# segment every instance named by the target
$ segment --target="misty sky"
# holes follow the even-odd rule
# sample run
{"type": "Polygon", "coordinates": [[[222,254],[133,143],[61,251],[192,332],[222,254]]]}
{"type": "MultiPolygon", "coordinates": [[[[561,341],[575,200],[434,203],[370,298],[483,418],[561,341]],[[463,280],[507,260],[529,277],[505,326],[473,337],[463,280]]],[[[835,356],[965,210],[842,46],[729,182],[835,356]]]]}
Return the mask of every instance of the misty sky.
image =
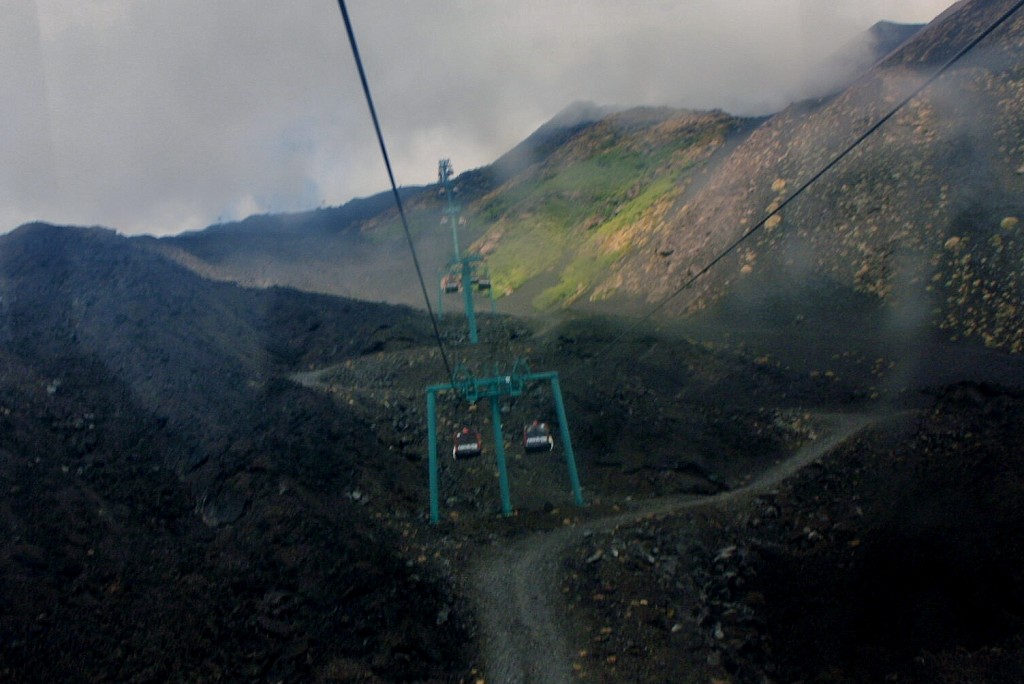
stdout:
{"type": "MultiPolygon", "coordinates": [[[[295,211],[336,204],[387,189],[386,178],[336,2],[324,0],[3,0],[0,46],[0,233],[29,220],[112,227],[125,234],[171,234],[266,211],[295,211]]],[[[439,157],[450,157],[457,172],[487,164],[576,99],[607,105],[666,105],[752,114],[772,113],[806,94],[806,84],[817,76],[807,69],[881,19],[925,23],[947,8],[949,0],[347,0],[399,184],[432,183],[439,157]]]]}

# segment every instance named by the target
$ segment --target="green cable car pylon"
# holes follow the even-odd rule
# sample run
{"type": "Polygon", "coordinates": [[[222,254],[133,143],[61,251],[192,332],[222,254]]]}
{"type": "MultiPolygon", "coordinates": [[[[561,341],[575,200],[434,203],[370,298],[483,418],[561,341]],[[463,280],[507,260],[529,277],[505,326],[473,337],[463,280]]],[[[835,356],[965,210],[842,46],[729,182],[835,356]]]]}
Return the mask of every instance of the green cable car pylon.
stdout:
{"type": "MultiPolygon", "coordinates": [[[[499,399],[503,397],[519,397],[529,383],[549,381],[556,410],[562,446],[574,499],[578,506],[584,505],[569,429],[557,372],[531,373],[523,359],[517,359],[508,375],[499,374],[495,363],[493,377],[474,377],[463,364],[455,368],[448,383],[427,386],[428,458],[429,475],[430,523],[439,523],[439,482],[437,408],[437,394],[452,392],[473,407],[483,398],[490,400],[494,438],[494,448],[499,481],[502,515],[513,515],[504,448],[504,440],[499,399]]],[[[493,313],[495,305],[489,272],[480,266],[484,259],[480,254],[460,253],[458,230],[461,221],[461,209],[454,200],[453,173],[449,159],[439,161],[438,180],[439,190],[447,199],[444,222],[450,223],[453,243],[453,258],[446,266],[439,285],[438,313],[443,316],[443,298],[445,294],[463,292],[470,344],[479,342],[473,298],[473,288],[490,295],[493,313]]],[[[452,458],[480,455],[482,448],[479,433],[466,427],[456,435],[452,458]]],[[[537,438],[544,450],[552,449],[553,441],[545,424],[534,422],[534,429],[543,428],[543,433],[537,438]]]]}
{"type": "Polygon", "coordinates": [[[451,225],[453,245],[453,259],[445,266],[445,272],[439,282],[438,305],[439,316],[443,316],[443,296],[462,291],[469,330],[470,343],[475,344],[479,341],[473,296],[473,287],[482,292],[486,291],[490,297],[492,312],[496,309],[489,274],[479,266],[483,261],[483,257],[478,254],[461,254],[457,229],[461,222],[461,208],[454,200],[453,170],[449,159],[439,160],[438,182],[441,193],[445,195],[447,200],[444,220],[451,225]]]}
{"type": "Polygon", "coordinates": [[[513,515],[504,448],[504,443],[499,398],[521,396],[530,382],[549,382],[554,400],[567,471],[575,503],[579,506],[585,505],[582,493],[558,376],[555,372],[531,373],[522,359],[516,361],[510,374],[479,378],[475,377],[463,366],[457,368],[450,383],[428,386],[427,394],[429,493],[429,518],[432,525],[440,521],[439,500],[439,481],[437,436],[437,394],[445,392],[457,392],[467,403],[474,404],[482,398],[490,399],[496,464],[498,470],[501,510],[504,516],[513,515]]]}

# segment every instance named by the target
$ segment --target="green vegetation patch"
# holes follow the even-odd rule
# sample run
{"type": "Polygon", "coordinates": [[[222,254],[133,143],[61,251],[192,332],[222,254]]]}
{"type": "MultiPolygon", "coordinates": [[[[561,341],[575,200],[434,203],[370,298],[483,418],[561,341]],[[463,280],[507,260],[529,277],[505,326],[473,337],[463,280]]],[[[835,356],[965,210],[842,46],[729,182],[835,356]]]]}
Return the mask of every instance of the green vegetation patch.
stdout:
{"type": "Polygon", "coordinates": [[[532,305],[537,309],[542,310],[570,303],[590,288],[617,261],[629,251],[626,247],[615,251],[602,254],[594,254],[576,258],[565,268],[558,284],[545,290],[533,300],[532,305]]]}
{"type": "Polygon", "coordinates": [[[559,282],[533,299],[535,308],[544,309],[568,303],[599,283],[613,265],[630,251],[629,238],[622,233],[641,221],[661,199],[678,190],[679,184],[704,156],[699,147],[713,145],[721,135],[722,125],[711,125],[706,128],[692,129],[662,144],[646,144],[640,135],[605,135],[589,141],[580,140],[558,157],[486,198],[477,208],[479,219],[494,224],[487,258],[497,297],[520,288],[528,281],[542,274],[558,274],[559,282]]]}
{"type": "Polygon", "coordinates": [[[609,248],[608,244],[614,237],[638,222],[649,212],[658,201],[674,191],[677,187],[674,177],[666,177],[657,180],[638,196],[621,207],[620,211],[611,219],[603,223],[585,237],[576,256],[565,268],[558,284],[545,290],[533,300],[534,308],[542,310],[571,303],[583,293],[596,285],[600,279],[607,275],[609,269],[630,251],[630,244],[609,248]]]}
{"type": "Polygon", "coordinates": [[[503,223],[502,227],[510,237],[502,240],[501,248],[487,257],[488,264],[496,296],[518,289],[528,280],[542,273],[556,268],[562,260],[568,236],[561,227],[549,221],[532,216],[528,220],[503,223]]]}

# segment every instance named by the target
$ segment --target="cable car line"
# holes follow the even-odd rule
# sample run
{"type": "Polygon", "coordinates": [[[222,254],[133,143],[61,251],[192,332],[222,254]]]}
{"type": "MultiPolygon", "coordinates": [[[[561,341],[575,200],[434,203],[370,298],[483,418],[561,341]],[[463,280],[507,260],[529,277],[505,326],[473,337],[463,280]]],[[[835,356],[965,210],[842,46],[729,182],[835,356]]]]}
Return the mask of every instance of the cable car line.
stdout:
{"type": "Polygon", "coordinates": [[[380,124],[378,118],[346,5],[344,0],[339,0],[339,6],[345,25],[346,31],[380,148],[390,182],[393,195],[414,264],[428,313],[432,324],[435,340],[441,355],[448,377],[452,378],[452,369],[441,336],[437,320],[432,307],[403,206],[393,172],[380,124]]]}
{"type": "MultiPolygon", "coordinates": [[[[515,371],[523,359],[518,360],[509,375],[481,378],[467,377],[465,383],[460,384],[448,359],[430,300],[397,186],[349,15],[344,0],[338,2],[393,193],[439,349],[450,381],[449,385],[432,385],[427,388],[429,519],[432,525],[439,523],[439,479],[437,451],[437,397],[439,393],[458,392],[471,406],[484,397],[490,400],[502,514],[511,517],[512,511],[504,449],[499,398],[521,396],[527,382],[549,381],[555,404],[569,478],[576,505],[585,505],[576,468],[557,372],[532,373],[515,371]]],[[[814,183],[835,166],[925,89],[1024,6],[1024,0],[1018,0],[1009,10],[960,50],[829,162],[782,201],[776,209],[765,216],[695,274],[661,300],[645,315],[617,336],[590,359],[598,358],[663,308],[673,299],[713,268],[814,183]]],[[[478,456],[483,448],[479,433],[464,426],[455,436],[452,455],[455,460],[478,456]]],[[[548,424],[537,421],[523,431],[523,447],[528,451],[550,450],[554,443],[548,424]]],[[[471,287],[468,262],[463,261],[463,287],[471,287]]]]}
{"type": "MultiPolygon", "coordinates": [[[[512,509],[504,450],[499,397],[522,395],[526,382],[549,382],[555,402],[568,476],[576,505],[585,506],[571,444],[557,372],[531,373],[526,369],[517,374],[520,359],[509,375],[475,379],[466,370],[465,387],[460,387],[456,375],[464,365],[453,371],[447,357],[419,263],[397,187],[351,23],[344,0],[339,0],[339,6],[390,181],[395,202],[398,209],[437,341],[450,381],[450,385],[434,385],[427,388],[429,519],[432,524],[439,523],[439,476],[437,460],[437,434],[436,405],[438,392],[458,391],[472,406],[481,398],[488,398],[491,406],[491,422],[495,433],[494,444],[498,472],[502,515],[512,516],[512,509]]],[[[456,460],[479,456],[483,450],[480,432],[465,426],[454,437],[452,456],[456,460]]],[[[550,449],[554,444],[547,423],[538,423],[533,445],[539,451],[542,442],[550,449]]],[[[472,288],[468,259],[463,259],[463,287],[472,288]]],[[[524,431],[524,447],[529,445],[528,433],[524,431]]]]}
{"type": "Polygon", "coordinates": [[[935,81],[957,62],[1024,6],[1024,0],[1020,0],[992,24],[973,39],[940,67],[842,151],[789,195],[777,208],[763,217],[754,225],[681,285],[665,296],[647,313],[614,338],[593,356],[591,360],[599,358],[661,310],[674,298],[690,287],[756,232],[761,229],[770,218],[777,214],[843,159],[896,114],[914,98],[935,81]]]}

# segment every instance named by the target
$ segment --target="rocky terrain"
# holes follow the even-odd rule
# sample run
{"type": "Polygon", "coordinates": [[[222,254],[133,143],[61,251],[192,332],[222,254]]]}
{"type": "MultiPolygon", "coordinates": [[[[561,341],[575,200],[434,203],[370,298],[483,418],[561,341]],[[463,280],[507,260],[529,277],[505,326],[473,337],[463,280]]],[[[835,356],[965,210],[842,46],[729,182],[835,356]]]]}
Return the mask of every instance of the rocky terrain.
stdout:
{"type": "Polygon", "coordinates": [[[0,479],[2,487],[0,566],[0,679],[7,681],[374,681],[446,681],[467,668],[466,627],[457,614],[440,626],[436,615],[450,605],[448,581],[434,571],[408,566],[395,533],[380,525],[354,492],[383,450],[371,431],[345,408],[282,378],[309,354],[341,358],[423,337],[423,321],[402,311],[281,291],[251,291],[201,280],[190,272],[107,231],[59,228],[29,226],[0,239],[3,362],[0,366],[0,479]],[[399,604],[395,596],[417,596],[415,603],[399,604]]]}
{"type": "MultiPolygon", "coordinates": [[[[254,290],[203,280],[159,254],[105,230],[62,228],[38,224],[0,238],[3,362],[0,377],[0,441],[4,537],[0,565],[3,602],[0,672],[7,681],[446,681],[469,677],[475,661],[472,616],[455,594],[457,557],[439,555],[449,541],[425,526],[423,387],[444,377],[424,317],[414,311],[281,290],[254,290]],[[302,386],[327,387],[334,396],[302,386]]],[[[491,354],[530,354],[534,362],[565,369],[568,407],[575,419],[581,467],[591,470],[586,487],[618,496],[654,481],[662,491],[714,491],[721,478],[801,437],[799,419],[758,406],[758,398],[774,391],[767,380],[750,382],[751,361],[685,344],[649,351],[647,363],[620,377],[625,368],[614,359],[596,374],[586,364],[594,349],[613,333],[598,324],[575,324],[537,340],[527,325],[499,317],[484,317],[486,350],[458,354],[473,365],[491,354]],[[664,382],[645,391],[673,357],[694,396],[657,411],[658,398],[681,388],[664,382]],[[714,447],[712,457],[671,452],[676,427],[714,447]],[[752,390],[750,402],[711,404],[708,397],[737,383],[752,390]],[[736,428],[757,435],[758,453],[741,448],[736,428]],[[626,417],[657,414],[650,424],[626,417]],[[647,448],[623,448],[641,438],[647,448]]],[[[483,460],[460,473],[445,463],[445,512],[496,525],[493,479],[483,460]]],[[[565,500],[559,467],[551,459],[539,470],[517,455],[512,465],[517,506],[543,520],[565,500]]],[[[550,398],[532,395],[508,410],[510,426],[551,409],[550,398]]],[[[801,385],[843,401],[847,389],[807,378],[801,385]]],[[[443,332],[448,343],[460,348],[461,324],[453,319],[443,332]]],[[[469,416],[450,404],[446,427],[469,416]]]]}
{"type": "MultiPolygon", "coordinates": [[[[664,247],[664,231],[680,228],[673,214],[712,178],[736,173],[737,165],[721,166],[764,119],[742,119],[720,112],[701,112],[664,108],[621,109],[575,102],[489,166],[460,173],[455,184],[463,211],[462,244],[485,256],[504,310],[521,313],[651,294],[658,288],[636,285],[629,273],[635,260],[661,270],[672,247],[664,247]]],[[[256,285],[281,284],[308,290],[422,306],[420,290],[401,276],[406,266],[404,238],[387,193],[338,207],[300,214],[256,217],[158,241],[166,253],[205,275],[256,285]]],[[[830,96],[842,90],[864,70],[921,28],[881,22],[815,70],[820,77],[811,90],[830,96]]],[[[404,188],[403,194],[418,254],[432,281],[452,256],[448,227],[437,225],[444,215],[433,188],[404,188]]]]}
{"type": "MultiPolygon", "coordinates": [[[[1017,668],[1013,534],[1017,534],[1018,393],[991,385],[956,385],[922,395],[897,358],[821,349],[815,370],[779,353],[752,352],[739,337],[701,343],[682,330],[625,330],[623,322],[586,316],[547,324],[485,314],[478,347],[468,347],[460,317],[447,318],[440,331],[451,359],[482,375],[526,357],[534,370],[558,370],[588,506],[574,507],[560,453],[524,455],[515,444],[518,427],[532,419],[554,420],[551,398],[542,386],[501,404],[515,516],[502,518],[488,443],[482,459],[441,465],[442,525],[427,525],[424,387],[446,377],[427,319],[416,311],[278,289],[251,290],[201,279],[159,253],[107,231],[37,225],[0,238],[3,307],[0,426],[3,544],[0,548],[0,673],[6,681],[503,681],[489,670],[494,642],[469,570],[501,548],[549,549],[532,535],[570,531],[551,551],[516,586],[549,585],[569,600],[551,604],[570,659],[561,664],[581,678],[611,681],[751,681],[833,677],[837,681],[868,681],[880,672],[927,681],[944,673],[993,681],[1017,668]],[[829,413],[897,410],[897,417],[766,492],[744,498],[747,484],[831,431],[829,413]],[[708,507],[673,516],[673,499],[710,497],[708,507]],[[950,614],[934,608],[934,592],[966,592],[950,614]],[[887,568],[906,566],[905,538],[914,540],[916,564],[887,584],[887,568]],[[808,653],[799,646],[812,631],[840,644],[808,653]],[[900,626],[879,647],[871,632],[879,624],[900,626]],[[847,620],[876,588],[883,598],[847,620]],[[971,544],[931,547],[936,535],[971,544]]],[[[490,434],[488,412],[448,399],[439,408],[442,435],[465,423],[490,434]]],[[[988,373],[1020,388],[1022,368],[1014,355],[988,357],[988,373]]],[[[957,366],[966,377],[982,371],[978,362],[957,366]]],[[[970,349],[950,347],[946,353],[975,359],[970,349]]]]}
{"type": "Polygon", "coordinates": [[[940,331],[947,338],[972,338],[992,347],[1019,351],[1021,328],[1018,284],[1020,199],[1024,186],[1020,112],[1020,37],[1024,31],[1024,18],[1013,16],[782,212],[774,213],[780,203],[963,46],[1004,13],[1012,3],[959,2],[842,93],[826,100],[797,104],[766,122],[733,152],[696,196],[665,215],[651,248],[669,254],[661,262],[638,250],[621,269],[622,287],[658,298],[671,291],[687,272],[695,271],[726,245],[766,217],[764,227],[709,276],[668,307],[676,311],[703,309],[726,298],[755,312],[762,301],[748,293],[781,290],[797,294],[811,280],[866,295],[902,325],[940,331]]]}
{"type": "Polygon", "coordinates": [[[925,410],[896,413],[780,484],[678,515],[658,515],[590,537],[566,562],[566,589],[585,627],[578,635],[576,669],[587,681],[645,681],[1014,682],[1024,673],[1019,533],[1020,412],[1024,406],[1020,393],[986,385],[960,384],[940,390],[925,410]]]}

